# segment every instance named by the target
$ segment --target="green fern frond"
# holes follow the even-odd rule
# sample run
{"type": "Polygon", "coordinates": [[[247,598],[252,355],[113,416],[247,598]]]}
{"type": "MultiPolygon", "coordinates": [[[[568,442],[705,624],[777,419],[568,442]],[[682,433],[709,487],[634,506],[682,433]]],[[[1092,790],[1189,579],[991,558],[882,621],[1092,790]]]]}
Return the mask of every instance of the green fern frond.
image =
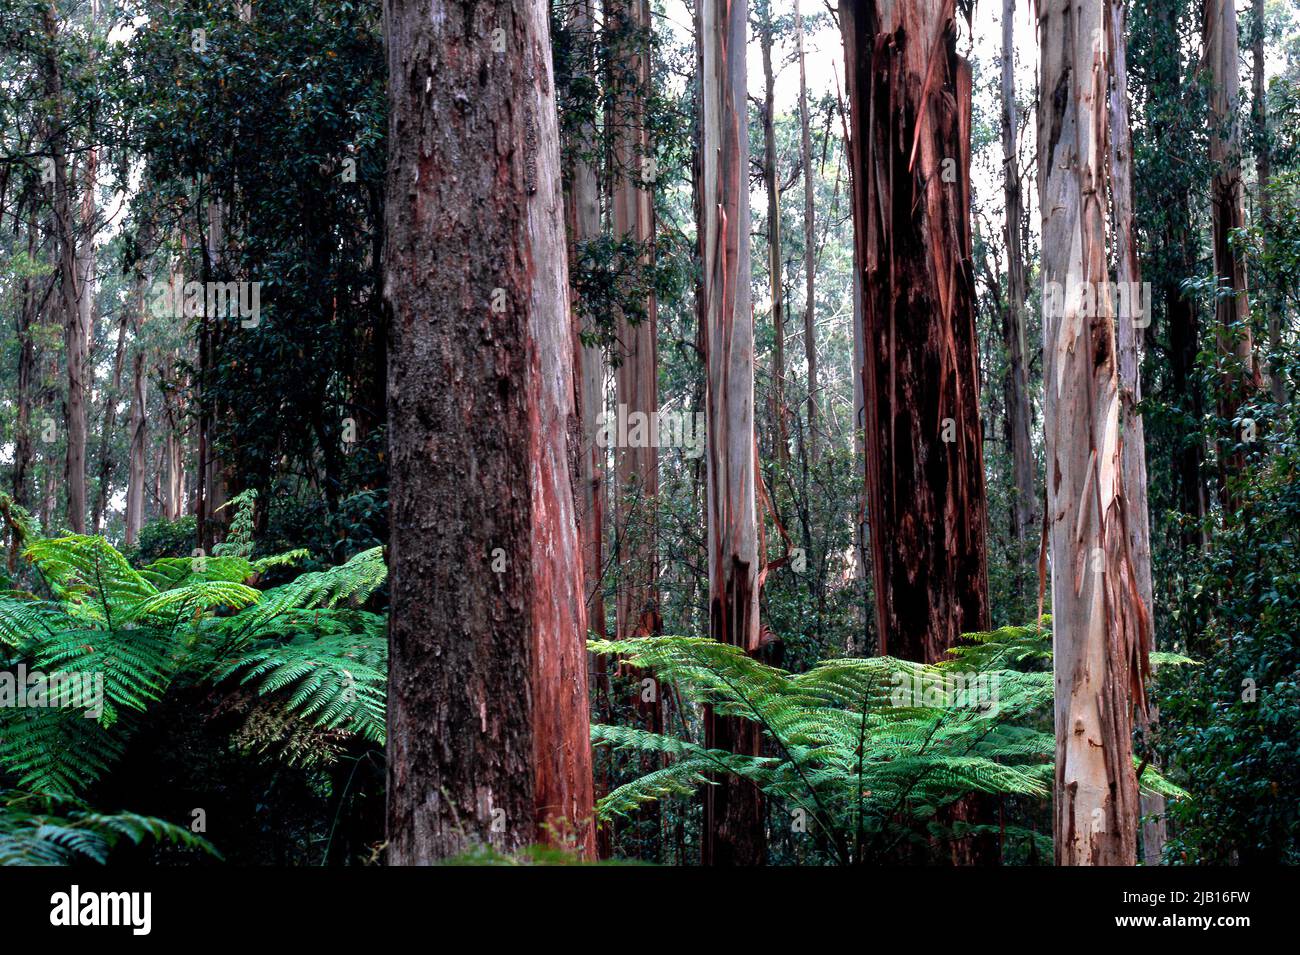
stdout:
{"type": "Polygon", "coordinates": [[[1034,727],[1051,708],[1052,676],[1036,669],[1044,643],[1050,654],[1050,637],[1033,628],[1005,628],[972,639],[964,655],[934,666],[881,657],[826,660],[804,673],[790,674],[753,659],[738,649],[706,639],[668,636],[588,643],[594,653],[617,656],[624,665],[644,668],[675,687],[684,700],[757,724],[767,742],[763,756],[707,750],[694,742],[626,727],[593,726],[594,745],[656,754],[668,764],[619,787],[600,802],[600,817],[629,814],[650,800],[685,794],[714,779],[729,776],[747,779],[772,796],[807,812],[811,823],[823,829],[841,862],[867,850],[871,835],[896,824],[901,813],[924,835],[938,808],[970,793],[1003,793],[1039,799],[1050,794],[1054,737],[1034,727]],[[972,669],[972,663],[1026,665],[1025,669],[972,669]]]}
{"type": "Polygon", "coordinates": [[[213,546],[213,556],[218,557],[228,556],[247,558],[251,556],[253,549],[254,514],[257,494],[255,489],[248,489],[227,501],[217,512],[233,507],[234,512],[230,523],[225,541],[213,546]]]}
{"type": "Polygon", "coordinates": [[[387,580],[387,571],[381,546],[357,554],[346,563],[323,571],[303,574],[290,583],[266,591],[257,605],[239,615],[230,622],[235,631],[246,635],[256,633],[269,625],[278,617],[298,611],[335,608],[344,605],[358,607],[387,580]]]}
{"type": "Polygon", "coordinates": [[[0,790],[0,866],[55,866],[83,862],[106,864],[114,847],[124,840],[137,844],[150,841],[192,848],[220,859],[220,855],[208,841],[184,828],[155,817],[126,812],[107,814],[93,811],[79,801],[53,793],[38,793],[0,790]]]}
{"type": "Polygon", "coordinates": [[[277,643],[246,653],[218,673],[217,681],[238,675],[241,684],[253,685],[261,696],[275,698],[289,711],[319,728],[357,735],[376,744],[383,744],[386,732],[385,702],[387,679],[387,643],[379,617],[371,615],[370,625],[359,632],[333,633],[318,637],[301,637],[288,644],[277,643]]]}

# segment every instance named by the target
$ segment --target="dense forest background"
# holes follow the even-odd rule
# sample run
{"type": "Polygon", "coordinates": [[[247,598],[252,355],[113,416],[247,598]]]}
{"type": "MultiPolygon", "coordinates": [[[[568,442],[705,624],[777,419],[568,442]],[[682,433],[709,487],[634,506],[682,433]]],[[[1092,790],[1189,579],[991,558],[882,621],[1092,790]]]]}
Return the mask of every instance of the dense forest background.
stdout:
{"type": "MultiPolygon", "coordinates": [[[[737,2],[731,21],[711,3],[623,0],[448,5],[456,31],[430,36],[413,4],[376,1],[0,0],[0,513],[5,523],[0,670],[99,675],[99,708],[75,694],[60,707],[0,705],[0,863],[128,860],[289,864],[616,859],[678,864],[1069,863],[1061,854],[1052,639],[1074,625],[1050,583],[1067,566],[1048,530],[1061,470],[1044,345],[1057,341],[1049,286],[1061,244],[1041,199],[1053,179],[1041,123],[1069,90],[1040,84],[1055,63],[1056,3],[916,3],[737,2]],[[488,108],[532,150],[518,207],[554,192],[564,241],[516,269],[509,250],[537,224],[479,183],[516,174],[484,128],[488,108]],[[595,750],[525,767],[552,704],[532,665],[567,679],[565,652],[582,663],[580,722],[595,750]],[[552,427],[525,358],[548,360],[536,304],[545,275],[567,275],[560,341],[571,414],[552,427]],[[571,525],[569,564],[540,577],[534,450],[553,441],[567,477],[548,519],[571,525]],[[548,653],[538,594],[578,603],[590,643],[548,653]],[[471,40],[511,62],[468,104],[471,40]],[[577,766],[587,782],[570,813],[543,803],[544,782],[577,766]],[[467,683],[508,717],[471,743],[480,715],[454,689],[467,683]],[[444,793],[457,835],[428,835],[427,792],[444,793]],[[719,540],[749,559],[747,580],[723,581],[719,540]],[[551,107],[521,120],[519,91],[540,86],[551,107]],[[499,385],[463,401],[490,353],[499,385]],[[741,112],[746,142],[718,138],[729,110],[741,112]],[[873,37],[898,41],[887,83],[873,37]],[[472,276],[483,295],[468,302],[449,274],[472,276]]],[[[1300,204],[1300,8],[1289,0],[1093,2],[1107,38],[1100,102],[1104,273],[1134,293],[1125,316],[1109,309],[1125,491],[1122,569],[1139,615],[1104,628],[1140,661],[1116,689],[1118,764],[1141,804],[1108,808],[1098,831],[1132,830],[1093,860],[1197,865],[1300,862],[1300,204]]]]}

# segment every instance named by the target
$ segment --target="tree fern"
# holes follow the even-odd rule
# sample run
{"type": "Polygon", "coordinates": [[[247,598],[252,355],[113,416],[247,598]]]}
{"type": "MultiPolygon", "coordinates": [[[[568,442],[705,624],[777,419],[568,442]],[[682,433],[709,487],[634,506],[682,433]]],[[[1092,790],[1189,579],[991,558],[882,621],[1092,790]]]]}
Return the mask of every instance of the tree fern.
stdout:
{"type": "Polygon", "coordinates": [[[0,789],[0,866],[41,866],[64,865],[80,862],[105,863],[114,847],[124,840],[137,845],[149,840],[191,848],[220,857],[210,843],[186,829],[154,817],[125,812],[107,814],[93,811],[79,801],[63,797],[0,789]]]}
{"type": "Polygon", "coordinates": [[[323,729],[344,731],[381,745],[385,738],[385,699],[387,675],[387,643],[384,617],[355,611],[347,616],[350,625],[343,625],[340,616],[330,615],[325,620],[338,625],[332,632],[298,636],[285,643],[275,642],[245,653],[218,673],[217,678],[236,677],[241,684],[254,686],[259,695],[279,701],[285,709],[323,729]]]}
{"type": "MultiPolygon", "coordinates": [[[[663,755],[666,765],[616,788],[600,800],[597,813],[604,819],[628,815],[649,801],[689,793],[722,774],[747,779],[821,830],[840,863],[860,861],[889,851],[901,838],[934,834],[937,809],[971,793],[1001,793],[1042,799],[1051,793],[1054,745],[1049,718],[1053,689],[1050,668],[1050,634],[1036,628],[1009,628],[978,636],[942,665],[923,665],[884,657],[831,659],[797,675],[758,662],[740,650],[705,638],[659,637],[589,643],[590,649],[647,670],[675,687],[684,701],[758,724],[767,742],[763,756],[754,756],[707,749],[691,741],[628,727],[593,725],[594,744],[663,755]]],[[[1146,788],[1177,796],[1181,792],[1147,769],[1142,781],[1146,788]]]]}
{"type": "Polygon", "coordinates": [[[233,678],[252,687],[264,701],[262,713],[281,713],[261,726],[279,726],[284,738],[317,743],[320,758],[330,758],[350,735],[378,745],[383,740],[386,651],[383,617],[356,609],[386,578],[381,549],[367,551],[342,566],[301,577],[264,593],[249,585],[264,568],[292,562],[293,554],[251,562],[243,552],[207,558],[159,560],[137,572],[104,538],[75,535],[48,540],[31,539],[22,553],[50,599],[19,591],[0,594],[0,665],[23,664],[54,679],[85,678],[103,693],[97,700],[76,699],[63,706],[0,709],[0,775],[29,790],[66,794],[80,793],[106,773],[121,755],[138,722],[176,681],[214,684],[233,678]],[[299,725],[321,731],[300,733],[299,725]]]}

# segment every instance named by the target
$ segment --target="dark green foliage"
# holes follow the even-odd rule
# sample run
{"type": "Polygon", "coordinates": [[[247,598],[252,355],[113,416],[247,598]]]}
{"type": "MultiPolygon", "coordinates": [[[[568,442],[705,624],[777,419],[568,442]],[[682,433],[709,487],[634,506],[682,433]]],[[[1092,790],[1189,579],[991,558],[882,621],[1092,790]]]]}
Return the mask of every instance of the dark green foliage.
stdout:
{"type": "Polygon", "coordinates": [[[1293,796],[1300,788],[1300,673],[1300,555],[1295,536],[1300,523],[1300,453],[1293,424],[1271,442],[1273,454],[1255,464],[1240,482],[1241,506],[1212,538],[1210,549],[1192,576],[1198,611],[1209,622],[1198,638],[1206,665],[1178,672],[1166,679],[1161,701],[1162,729],[1156,748],[1171,773],[1196,797],[1174,808],[1175,834],[1167,846],[1167,861],[1200,864],[1300,864],[1300,805],[1293,796]]]}
{"type": "MultiPolygon", "coordinates": [[[[920,850],[982,829],[964,822],[949,823],[940,810],[965,796],[980,793],[1045,798],[1051,794],[1054,744],[1050,721],[1052,682],[1049,633],[1027,626],[968,636],[973,643],[939,665],[923,665],[882,657],[829,659],[797,675],[760,663],[737,649],[703,638],[670,637],[591,642],[592,650],[644,669],[675,688],[686,702],[757,723],[765,739],[764,753],[757,757],[704,748],[688,738],[653,734],[633,727],[593,725],[595,744],[659,754],[661,767],[615,789],[598,802],[602,819],[631,815],[646,802],[692,793],[718,774],[748,779],[785,807],[774,818],[790,818],[795,832],[809,832],[822,841],[830,858],[842,865],[891,859],[901,846],[920,850]]],[[[1145,787],[1174,796],[1183,794],[1148,769],[1142,781],[1145,787]]],[[[1041,835],[1010,825],[1004,835],[1014,840],[1043,839],[1041,835]]]]}
{"type": "Polygon", "coordinates": [[[82,862],[107,863],[116,845],[125,841],[137,846],[149,840],[176,845],[218,855],[209,843],[186,829],[152,817],[125,812],[108,814],[94,812],[76,799],[0,789],[0,866],[50,866],[82,862]]]}
{"type": "Polygon", "coordinates": [[[148,156],[148,177],[161,205],[180,212],[180,226],[202,235],[210,201],[225,202],[224,245],[212,261],[203,243],[193,242],[184,265],[185,280],[260,282],[260,316],[255,326],[241,325],[239,317],[190,319],[192,333],[212,351],[195,361],[193,398],[200,412],[212,418],[216,448],[229,473],[267,497],[278,480],[290,479],[297,493],[320,498],[332,514],[347,494],[383,485],[384,332],[379,285],[386,105],[379,8],[373,4],[333,3],[326,10],[306,0],[268,5],[246,21],[232,0],[188,0],[179,4],[144,3],[150,18],[117,53],[115,84],[124,123],[117,146],[148,156]],[[205,29],[204,50],[193,49],[194,29],[205,29]]]}
{"type": "Polygon", "coordinates": [[[187,515],[175,521],[169,521],[162,518],[148,522],[142,527],[135,546],[128,555],[133,563],[142,565],[162,557],[181,557],[193,554],[197,547],[196,522],[193,516],[187,515]]]}
{"type": "Polygon", "coordinates": [[[74,537],[30,540],[22,553],[47,597],[21,591],[0,594],[0,670],[14,673],[20,665],[51,679],[85,675],[59,706],[0,706],[0,782],[52,798],[112,792],[116,767],[139,742],[159,739],[161,714],[173,713],[172,700],[190,700],[186,718],[225,727],[229,747],[315,773],[328,793],[333,791],[334,764],[346,755],[349,776],[335,781],[346,790],[354,766],[383,741],[387,646],[383,616],[362,609],[387,576],[378,547],[339,567],[300,575],[288,583],[261,592],[251,585],[270,569],[287,567],[300,555],[280,555],[251,561],[242,555],[158,559],[138,571],[102,538],[74,537]]]}

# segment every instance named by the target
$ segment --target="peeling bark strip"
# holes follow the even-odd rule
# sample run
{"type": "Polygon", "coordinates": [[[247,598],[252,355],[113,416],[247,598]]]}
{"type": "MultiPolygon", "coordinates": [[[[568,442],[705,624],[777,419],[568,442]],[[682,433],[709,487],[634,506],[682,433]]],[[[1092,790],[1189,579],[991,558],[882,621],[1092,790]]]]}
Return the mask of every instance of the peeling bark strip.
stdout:
{"type": "MultiPolygon", "coordinates": [[[[1109,297],[1101,295],[1098,308],[1086,309],[1073,291],[1063,307],[1044,316],[1045,426],[1054,626],[1056,762],[1054,834],[1058,865],[1135,864],[1139,792],[1132,762],[1132,713],[1147,671],[1148,619],[1139,596],[1130,550],[1121,453],[1115,330],[1109,297]]],[[[1103,0],[1041,0],[1038,19],[1040,46],[1039,166],[1043,280],[1079,290],[1085,282],[1098,289],[1106,280],[1107,50],[1103,0]]]]}
{"type": "Polygon", "coordinates": [[[896,0],[843,0],[840,9],[851,110],[854,213],[863,294],[866,481],[881,652],[916,661],[935,661],[965,632],[988,628],[986,525],[969,219],[970,70],[955,51],[954,1],[919,3],[896,0]]]}
{"type": "MultiPolygon", "coordinates": [[[[1137,411],[1142,398],[1138,334],[1132,309],[1123,309],[1117,320],[1118,368],[1122,438],[1122,467],[1127,506],[1129,544],[1138,592],[1149,619],[1154,612],[1147,488],[1147,471],[1143,416],[1137,411]]],[[[1127,65],[1127,0],[1107,0],[1110,52],[1111,99],[1109,112],[1111,137],[1110,148],[1111,189],[1118,283],[1121,288],[1141,287],[1142,278],[1134,217],[1134,200],[1131,129],[1128,98],[1127,65]]],[[[1164,797],[1154,794],[1140,798],[1144,862],[1149,865],[1159,865],[1165,838],[1164,797]]],[[[1155,650],[1153,623],[1148,631],[1148,651],[1155,650]]]]}
{"type": "MultiPolygon", "coordinates": [[[[700,240],[703,263],[703,327],[707,369],[707,455],[710,606],[710,636],[753,653],[759,646],[758,574],[760,558],[757,533],[754,426],[754,352],[750,289],[750,219],[748,181],[749,152],[746,93],[746,4],[737,0],[702,0],[700,43],[702,47],[702,187],[700,240]]],[[[765,848],[761,794],[751,783],[727,778],[705,789],[703,861],[707,865],[761,864],[765,848]]],[[[705,714],[706,746],[757,755],[760,737],[755,724],[710,713],[705,714]]]]}
{"type": "Polygon", "coordinates": [[[575,426],[573,363],[547,5],[539,1],[441,3],[431,18],[426,3],[387,0],[390,112],[385,294],[392,311],[389,393],[392,523],[388,783],[389,862],[397,864],[429,863],[482,841],[509,852],[541,839],[571,838],[585,857],[594,847],[581,559],[567,441],[575,426]]]}

